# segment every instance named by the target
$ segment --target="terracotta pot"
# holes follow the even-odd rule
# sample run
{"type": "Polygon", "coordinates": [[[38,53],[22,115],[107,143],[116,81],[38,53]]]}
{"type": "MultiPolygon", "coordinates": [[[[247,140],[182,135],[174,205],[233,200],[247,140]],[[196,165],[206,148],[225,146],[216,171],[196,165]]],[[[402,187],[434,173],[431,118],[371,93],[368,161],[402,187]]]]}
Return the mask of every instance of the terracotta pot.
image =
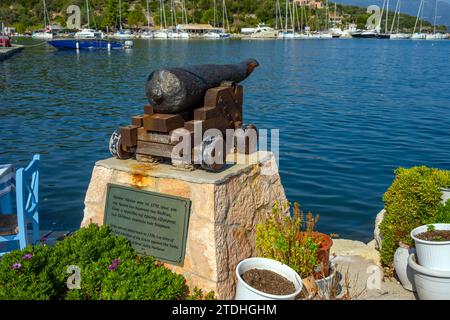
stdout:
{"type": "Polygon", "coordinates": [[[319,247],[317,252],[318,264],[321,268],[320,272],[315,272],[314,275],[315,279],[321,279],[329,276],[330,264],[329,262],[330,250],[333,244],[331,237],[325,234],[318,232],[299,232],[296,238],[300,241],[306,237],[310,237],[315,243],[319,243],[319,247]]]}

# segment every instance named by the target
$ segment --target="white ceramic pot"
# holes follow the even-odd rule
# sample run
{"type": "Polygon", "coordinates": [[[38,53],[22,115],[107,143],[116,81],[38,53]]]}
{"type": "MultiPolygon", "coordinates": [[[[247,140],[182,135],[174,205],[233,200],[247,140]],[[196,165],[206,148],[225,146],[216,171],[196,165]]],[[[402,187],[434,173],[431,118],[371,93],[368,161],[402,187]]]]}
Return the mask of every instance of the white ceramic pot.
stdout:
{"type": "MultiPolygon", "coordinates": [[[[416,237],[419,234],[427,231],[429,225],[423,225],[411,231],[411,236],[414,240],[417,254],[418,262],[421,266],[430,269],[445,271],[450,271],[450,241],[428,241],[422,240],[416,237]]],[[[450,230],[450,224],[433,224],[436,230],[450,230]]]]}
{"type": "Polygon", "coordinates": [[[450,199],[450,188],[441,188],[442,195],[441,198],[441,203],[444,204],[450,199]]]}
{"type": "Polygon", "coordinates": [[[440,271],[429,269],[419,265],[416,260],[416,256],[413,254],[411,254],[408,259],[408,263],[414,271],[414,281],[417,292],[417,295],[420,300],[450,300],[450,271],[440,271]]]}
{"type": "Polygon", "coordinates": [[[236,268],[237,283],[235,300],[294,300],[300,293],[302,289],[302,281],[300,277],[293,269],[286,265],[274,260],[263,258],[249,258],[240,262],[236,268]],[[272,271],[284,277],[294,284],[296,291],[289,295],[274,295],[262,292],[250,286],[242,279],[241,275],[247,271],[252,269],[260,269],[272,271]]]}
{"type": "Polygon", "coordinates": [[[400,245],[396,251],[394,255],[394,265],[395,271],[403,287],[407,290],[415,292],[416,290],[414,286],[414,277],[412,268],[408,264],[408,259],[410,255],[416,252],[415,248],[411,248],[405,245],[400,245]]]}

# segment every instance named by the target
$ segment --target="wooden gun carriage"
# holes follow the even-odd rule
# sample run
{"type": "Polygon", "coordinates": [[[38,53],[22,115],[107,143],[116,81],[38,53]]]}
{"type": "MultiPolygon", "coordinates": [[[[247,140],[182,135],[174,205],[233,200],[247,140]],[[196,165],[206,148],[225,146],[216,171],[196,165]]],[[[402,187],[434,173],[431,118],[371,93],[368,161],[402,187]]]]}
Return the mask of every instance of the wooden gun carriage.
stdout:
{"type": "Polygon", "coordinates": [[[225,82],[218,86],[207,90],[204,96],[203,104],[191,110],[171,114],[155,113],[152,105],[145,105],[143,114],[132,117],[132,123],[115,131],[110,140],[110,153],[118,159],[128,159],[135,156],[137,161],[144,162],[158,162],[164,160],[171,159],[173,165],[190,169],[201,168],[210,171],[220,171],[224,166],[227,154],[235,152],[250,153],[256,151],[256,141],[252,141],[248,135],[251,129],[255,135],[256,127],[252,125],[243,125],[243,86],[232,82],[225,82]],[[182,155],[174,156],[174,148],[180,141],[180,137],[191,139],[192,151],[188,161],[180,160],[182,155]],[[242,135],[245,142],[245,149],[236,148],[237,135],[242,135]],[[227,129],[234,130],[233,142],[227,144],[227,129]],[[210,129],[217,129],[220,134],[203,136],[210,129]],[[201,130],[201,138],[198,142],[193,138],[197,130],[201,130]],[[226,145],[231,145],[231,150],[226,150],[226,145]],[[221,161],[215,161],[211,159],[221,159],[221,161]]]}

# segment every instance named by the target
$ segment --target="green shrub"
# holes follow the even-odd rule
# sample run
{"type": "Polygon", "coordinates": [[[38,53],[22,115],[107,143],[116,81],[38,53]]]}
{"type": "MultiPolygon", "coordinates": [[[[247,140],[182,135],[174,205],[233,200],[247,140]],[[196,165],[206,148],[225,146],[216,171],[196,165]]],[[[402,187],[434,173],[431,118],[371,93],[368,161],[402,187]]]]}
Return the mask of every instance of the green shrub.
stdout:
{"type": "MultiPolygon", "coordinates": [[[[279,261],[289,266],[297,272],[301,277],[305,278],[313,274],[314,270],[318,265],[317,253],[320,244],[314,243],[311,237],[304,237],[299,242],[298,233],[303,230],[304,224],[304,219],[297,203],[294,206],[292,217],[288,214],[290,206],[290,204],[285,204],[280,206],[277,202],[272,210],[272,215],[268,217],[265,221],[257,225],[256,234],[256,249],[258,254],[263,257],[279,261]]],[[[306,231],[312,231],[312,224],[318,221],[309,214],[309,218],[306,224],[306,231]]]]}
{"type": "Polygon", "coordinates": [[[187,290],[184,277],[173,273],[168,269],[161,265],[157,265],[152,257],[139,257],[118,262],[116,266],[112,267],[113,264],[111,260],[103,259],[96,263],[91,264],[84,269],[82,281],[80,290],[71,290],[68,295],[67,299],[124,300],[170,300],[179,299],[185,296],[187,290]]]}
{"type": "Polygon", "coordinates": [[[41,300],[46,300],[54,298],[57,294],[54,288],[52,280],[52,271],[48,265],[48,260],[50,253],[50,249],[46,246],[37,246],[35,247],[28,247],[23,250],[16,250],[2,257],[0,261],[0,300],[20,300],[24,299],[41,300]]]}
{"type": "Polygon", "coordinates": [[[385,194],[384,199],[386,213],[384,219],[380,225],[380,229],[383,239],[381,249],[381,258],[383,263],[388,266],[392,267],[394,253],[397,248],[400,241],[413,246],[413,241],[409,235],[412,229],[424,224],[435,223],[439,222],[444,223],[450,222],[450,204],[445,205],[440,205],[441,197],[441,187],[450,187],[450,171],[439,170],[421,166],[408,169],[404,168],[398,168],[395,172],[395,180],[385,194]]]}
{"type": "MultiPolygon", "coordinates": [[[[80,229],[71,236],[59,242],[52,248],[49,263],[50,267],[54,270],[55,278],[54,280],[57,290],[63,294],[66,287],[66,283],[68,276],[66,272],[69,265],[77,265],[81,270],[82,276],[87,273],[91,264],[98,261],[107,261],[104,263],[110,263],[115,259],[127,260],[136,258],[136,253],[129,242],[123,237],[118,237],[112,234],[109,228],[105,226],[99,227],[92,223],[89,227],[80,229]]],[[[100,272],[97,276],[99,282],[96,285],[101,286],[101,275],[100,272]]]]}
{"type": "Polygon", "coordinates": [[[136,252],[125,238],[113,235],[107,227],[99,227],[92,225],[76,232],[71,236],[59,242],[52,248],[41,245],[14,251],[4,256],[0,261],[0,299],[10,299],[45,300],[54,299],[121,300],[162,299],[166,300],[187,298],[188,290],[183,276],[173,273],[161,264],[157,264],[153,258],[138,256],[136,252]],[[81,273],[81,289],[68,290],[66,283],[69,275],[66,268],[71,265],[79,266],[81,273]]]}

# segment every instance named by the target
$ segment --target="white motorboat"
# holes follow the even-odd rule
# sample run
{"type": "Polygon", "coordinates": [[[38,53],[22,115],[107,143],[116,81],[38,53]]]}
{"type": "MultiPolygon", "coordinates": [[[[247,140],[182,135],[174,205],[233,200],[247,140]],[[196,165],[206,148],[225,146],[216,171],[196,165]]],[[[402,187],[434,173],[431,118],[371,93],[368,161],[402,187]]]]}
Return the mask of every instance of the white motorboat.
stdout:
{"type": "Polygon", "coordinates": [[[160,31],[156,31],[153,33],[154,39],[168,39],[168,31],[166,30],[158,30],[160,31]]]}
{"type": "Polygon", "coordinates": [[[333,38],[339,38],[343,35],[343,31],[339,28],[337,27],[333,27],[329,29],[329,31],[332,35],[333,38]]]}
{"type": "Polygon", "coordinates": [[[258,24],[258,26],[250,36],[250,38],[257,39],[264,39],[277,38],[278,34],[278,31],[264,24],[258,24]]]}
{"type": "Polygon", "coordinates": [[[136,37],[136,35],[129,30],[120,30],[118,31],[112,35],[113,38],[120,39],[135,39],[136,37]]]}
{"type": "Polygon", "coordinates": [[[319,39],[333,39],[333,34],[331,33],[324,32],[322,33],[323,32],[319,33],[319,39]]]}
{"type": "Polygon", "coordinates": [[[392,33],[394,34],[390,34],[390,39],[393,40],[403,40],[410,39],[411,37],[411,35],[406,33],[392,33]]]}
{"type": "Polygon", "coordinates": [[[140,34],[140,38],[145,39],[153,39],[154,37],[154,36],[153,32],[147,31],[144,32],[140,34]]]}
{"type": "Polygon", "coordinates": [[[33,33],[32,34],[32,38],[39,39],[44,39],[46,40],[53,39],[53,33],[50,31],[38,31],[33,33]]]}
{"type": "Polygon", "coordinates": [[[295,36],[294,32],[284,31],[286,32],[282,32],[278,33],[278,39],[294,39],[295,37],[295,36]]]}
{"type": "Polygon", "coordinates": [[[214,30],[205,34],[204,37],[208,39],[221,39],[230,38],[230,34],[223,32],[225,31],[218,30],[214,30]]]}

